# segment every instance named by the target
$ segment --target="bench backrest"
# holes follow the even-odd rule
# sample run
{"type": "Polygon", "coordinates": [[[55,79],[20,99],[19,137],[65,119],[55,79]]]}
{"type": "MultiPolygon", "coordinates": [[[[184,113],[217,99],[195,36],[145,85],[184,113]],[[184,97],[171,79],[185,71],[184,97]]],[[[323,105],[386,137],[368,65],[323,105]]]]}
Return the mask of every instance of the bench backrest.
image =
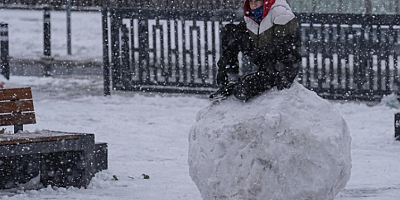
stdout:
{"type": "Polygon", "coordinates": [[[32,124],[36,123],[31,89],[32,88],[28,87],[26,88],[0,89],[0,126],[14,125],[14,133],[18,132],[19,130],[23,130],[23,124],[32,124]]]}

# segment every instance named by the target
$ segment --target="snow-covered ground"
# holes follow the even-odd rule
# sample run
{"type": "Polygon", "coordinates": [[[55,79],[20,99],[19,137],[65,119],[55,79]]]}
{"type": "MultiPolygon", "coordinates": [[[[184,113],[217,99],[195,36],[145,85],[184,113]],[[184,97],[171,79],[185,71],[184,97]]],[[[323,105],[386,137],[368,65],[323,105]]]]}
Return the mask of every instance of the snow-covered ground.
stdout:
{"type": "MultiPolygon", "coordinates": [[[[197,112],[211,103],[203,96],[193,96],[146,94],[130,92],[115,92],[110,96],[104,98],[102,88],[102,77],[72,77],[44,78],[24,76],[15,76],[5,83],[7,87],[31,86],[33,90],[34,102],[37,119],[37,125],[25,125],[25,130],[32,131],[44,129],[72,132],[95,133],[96,141],[101,142],[107,142],[109,147],[109,169],[97,174],[87,189],[68,188],[44,188],[37,191],[0,191],[0,199],[94,199],[98,200],[113,199],[173,200],[177,199],[200,200],[200,194],[189,176],[187,160],[188,150],[188,136],[190,127],[194,124],[197,112]],[[142,174],[149,174],[150,180],[142,179],[142,174]],[[113,175],[117,176],[119,180],[113,180],[113,175]]],[[[344,190],[337,196],[336,200],[353,200],[357,199],[380,200],[397,200],[400,195],[400,170],[396,169],[400,166],[400,142],[394,140],[394,113],[400,111],[381,104],[369,106],[364,103],[350,102],[332,102],[335,108],[342,114],[348,125],[352,136],[352,153],[353,165],[351,178],[344,190]]],[[[11,131],[12,127],[6,129],[11,131]]]]}
{"type": "MultiPolygon", "coordinates": [[[[102,39],[101,12],[71,12],[71,37],[72,55],[67,55],[67,36],[66,11],[51,11],[51,52],[54,59],[63,60],[98,61],[102,62],[102,39]]],[[[39,59],[44,55],[43,50],[43,11],[37,10],[0,10],[0,22],[8,23],[9,31],[9,52],[10,56],[16,59],[39,59]]]]}
{"type": "MultiPolygon", "coordinates": [[[[6,87],[11,88],[25,86],[32,86],[37,120],[37,125],[25,125],[25,130],[32,131],[44,129],[72,132],[94,133],[97,142],[107,142],[109,147],[109,169],[97,174],[87,189],[44,188],[39,190],[17,191],[0,190],[0,199],[87,199],[100,200],[117,199],[170,200],[182,199],[191,200],[201,200],[200,194],[189,176],[187,160],[189,129],[195,121],[197,112],[211,103],[204,96],[194,95],[173,95],[147,94],[131,92],[113,92],[112,96],[103,97],[102,77],[90,76],[63,76],[46,78],[26,76],[12,76],[10,81],[6,81],[6,87]],[[149,174],[150,180],[142,179],[142,174],[149,174]],[[113,180],[113,175],[117,176],[119,180],[113,180]]],[[[351,177],[345,189],[337,196],[336,200],[396,200],[400,198],[400,142],[394,140],[394,113],[400,111],[382,104],[369,107],[366,103],[348,102],[332,102],[347,122],[352,136],[352,153],[353,165],[351,177]]],[[[66,43],[65,12],[52,12],[52,20],[60,19],[52,23],[52,51],[62,59],[83,60],[101,60],[101,13],[72,13],[72,56],[66,56],[66,43]],[[81,40],[77,35],[83,35],[81,40]]],[[[10,55],[16,58],[39,59],[43,54],[42,11],[0,10],[0,21],[9,23],[10,31],[10,55]]],[[[6,129],[11,131],[12,127],[6,129]]]]}

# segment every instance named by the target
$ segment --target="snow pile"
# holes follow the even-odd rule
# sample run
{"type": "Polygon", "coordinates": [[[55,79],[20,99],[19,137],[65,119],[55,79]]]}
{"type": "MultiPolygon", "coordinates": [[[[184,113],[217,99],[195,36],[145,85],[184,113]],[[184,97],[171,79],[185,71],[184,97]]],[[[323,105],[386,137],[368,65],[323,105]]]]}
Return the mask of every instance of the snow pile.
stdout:
{"type": "Polygon", "coordinates": [[[381,100],[380,104],[386,106],[390,107],[391,108],[399,109],[400,107],[400,103],[399,98],[396,94],[392,93],[392,94],[384,96],[381,100]]]}
{"type": "Polygon", "coordinates": [[[189,164],[190,176],[197,186],[204,200],[221,199],[255,199],[290,200],[297,199],[332,200],[340,190],[344,188],[350,177],[351,165],[351,156],[350,152],[351,142],[350,132],[345,121],[329,102],[320,98],[313,92],[306,89],[300,84],[295,83],[290,89],[280,91],[272,90],[257,97],[246,103],[230,98],[221,102],[215,102],[198,113],[196,123],[192,126],[189,136],[189,164]]]}

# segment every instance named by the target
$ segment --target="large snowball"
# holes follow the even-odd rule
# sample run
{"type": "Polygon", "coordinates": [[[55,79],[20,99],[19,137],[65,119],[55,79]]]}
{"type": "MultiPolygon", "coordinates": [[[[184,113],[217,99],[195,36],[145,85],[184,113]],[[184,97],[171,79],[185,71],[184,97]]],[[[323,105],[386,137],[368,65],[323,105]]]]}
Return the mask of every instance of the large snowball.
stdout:
{"type": "Polygon", "coordinates": [[[351,165],[351,156],[350,152],[351,142],[350,133],[345,121],[329,102],[320,98],[313,92],[306,89],[298,83],[294,83],[290,89],[279,91],[271,90],[245,103],[237,100],[232,97],[220,102],[215,102],[198,113],[196,122],[191,129],[189,136],[189,165],[190,175],[200,191],[204,200],[314,200],[332,200],[340,190],[344,188],[350,177],[351,165]]]}

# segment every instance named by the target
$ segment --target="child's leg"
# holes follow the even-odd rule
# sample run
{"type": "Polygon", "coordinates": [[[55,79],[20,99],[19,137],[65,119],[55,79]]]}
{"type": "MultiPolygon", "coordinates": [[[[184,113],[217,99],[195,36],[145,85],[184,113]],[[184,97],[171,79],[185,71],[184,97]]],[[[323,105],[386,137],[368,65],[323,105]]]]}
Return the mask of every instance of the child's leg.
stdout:
{"type": "Polygon", "coordinates": [[[253,73],[247,75],[240,79],[239,80],[238,84],[236,84],[233,90],[233,93],[236,98],[242,100],[247,100],[263,92],[268,90],[274,86],[275,86],[275,84],[274,77],[262,71],[257,72],[253,73]]]}

